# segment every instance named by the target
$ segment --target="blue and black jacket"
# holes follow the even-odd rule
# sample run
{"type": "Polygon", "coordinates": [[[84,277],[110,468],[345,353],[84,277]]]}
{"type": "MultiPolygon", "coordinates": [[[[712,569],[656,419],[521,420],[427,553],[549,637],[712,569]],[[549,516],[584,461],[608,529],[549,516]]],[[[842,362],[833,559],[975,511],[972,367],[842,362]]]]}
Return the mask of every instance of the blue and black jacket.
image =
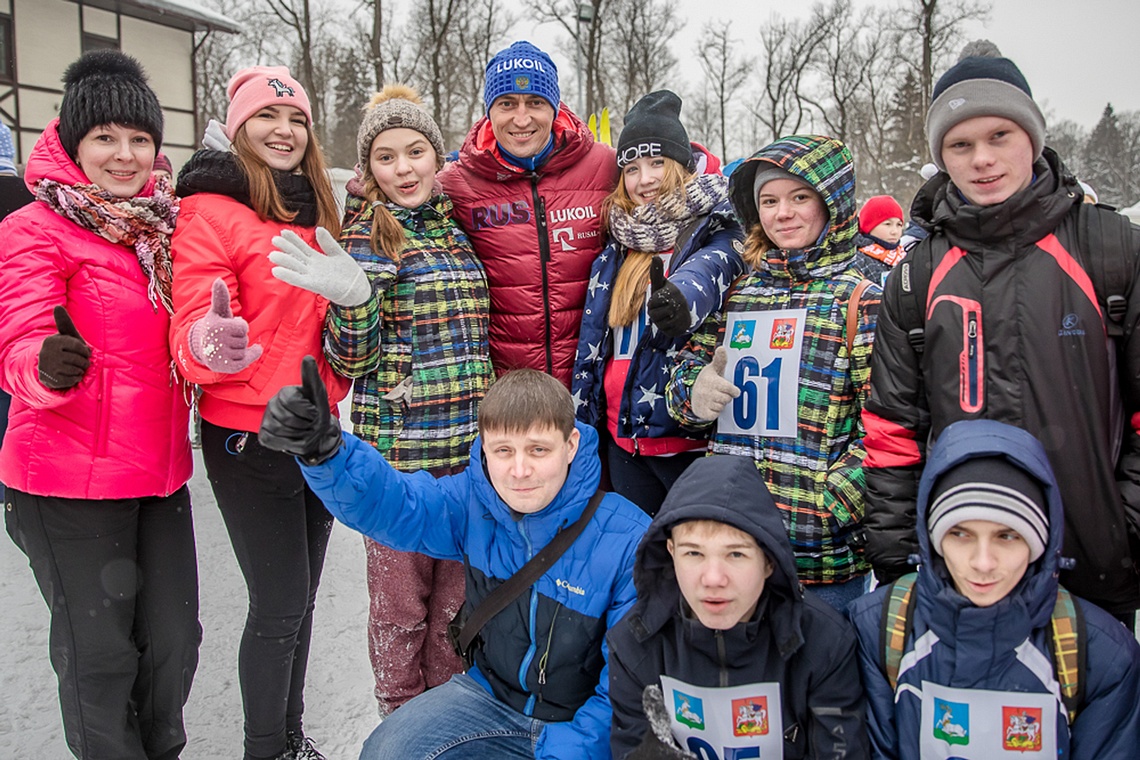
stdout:
{"type": "MultiPolygon", "coordinates": [[[[605,633],[632,607],[635,597],[632,575],[636,547],[650,520],[641,510],[617,494],[607,494],[581,535],[535,584],[485,625],[470,675],[496,698],[516,711],[548,722],[536,746],[536,759],[589,760],[609,757],[610,708],[605,633]]],[[[466,563],[466,602],[471,609],[524,565],[560,531],[577,520],[601,482],[596,431],[579,423],[580,445],[562,489],[549,505],[537,513],[520,515],[504,504],[485,473],[480,438],[472,444],[470,464],[461,474],[436,479],[427,472],[397,473],[374,448],[346,432],[342,451],[322,465],[302,468],[309,485],[338,520],[390,548],[466,563]]]]}
{"type": "Polygon", "coordinates": [[[923,682],[955,688],[1056,695],[1058,759],[1086,760],[1136,757],[1140,725],[1140,645],[1118,621],[1091,603],[1073,596],[1083,614],[1086,667],[1080,674],[1085,696],[1071,728],[1058,686],[1049,642],[1051,619],[1057,593],[1064,523],[1061,496],[1042,445],[1022,429],[991,420],[968,420],[949,425],[933,447],[918,489],[917,532],[921,565],[911,598],[913,632],[905,643],[897,689],[893,691],[882,669],[883,609],[889,590],[884,587],[853,602],[847,610],[859,637],[860,664],[869,702],[869,731],[876,759],[919,760],[923,682]],[[956,591],[942,558],[931,551],[926,514],[932,486],[941,474],[970,458],[1002,456],[1040,482],[1048,500],[1050,529],[1046,553],[1030,565],[1020,583],[1003,599],[990,607],[977,607],[956,591]]]}

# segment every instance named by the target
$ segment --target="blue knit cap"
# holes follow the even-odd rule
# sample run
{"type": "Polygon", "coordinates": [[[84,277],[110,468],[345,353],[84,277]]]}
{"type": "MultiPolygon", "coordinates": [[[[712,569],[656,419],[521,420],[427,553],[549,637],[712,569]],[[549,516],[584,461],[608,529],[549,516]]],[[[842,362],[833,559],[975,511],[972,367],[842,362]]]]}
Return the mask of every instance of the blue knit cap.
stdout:
{"type": "Polygon", "coordinates": [[[495,55],[487,65],[484,91],[485,109],[489,111],[492,104],[498,97],[509,94],[534,94],[548,101],[557,115],[560,102],[560,92],[557,69],[551,58],[544,52],[527,41],[518,41],[495,55]]]}

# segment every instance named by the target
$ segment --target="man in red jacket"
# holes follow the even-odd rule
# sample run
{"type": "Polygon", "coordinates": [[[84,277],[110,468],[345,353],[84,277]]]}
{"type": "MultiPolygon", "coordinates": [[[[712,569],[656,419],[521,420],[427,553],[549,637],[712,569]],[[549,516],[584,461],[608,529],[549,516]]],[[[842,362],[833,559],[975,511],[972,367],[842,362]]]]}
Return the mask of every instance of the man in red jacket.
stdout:
{"type": "Polygon", "coordinates": [[[454,205],[454,218],[468,235],[487,273],[491,298],[490,349],[497,373],[524,367],[545,371],[569,386],[591,264],[604,244],[600,204],[617,183],[614,149],[595,141],[587,126],[561,102],[557,70],[548,54],[522,40],[497,53],[487,65],[484,96],[487,113],[467,135],[457,160],[438,176],[454,205]]]}

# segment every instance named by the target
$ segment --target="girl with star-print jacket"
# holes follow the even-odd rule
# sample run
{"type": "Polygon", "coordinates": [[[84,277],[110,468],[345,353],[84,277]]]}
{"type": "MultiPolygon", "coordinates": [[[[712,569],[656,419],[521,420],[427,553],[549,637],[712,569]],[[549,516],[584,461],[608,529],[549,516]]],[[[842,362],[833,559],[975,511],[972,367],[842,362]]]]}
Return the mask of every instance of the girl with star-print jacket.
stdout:
{"type": "Polygon", "coordinates": [[[619,207],[616,198],[630,198],[625,179],[638,170],[621,167],[622,179],[603,209],[611,238],[592,266],[571,387],[579,420],[609,433],[606,453],[613,489],[653,516],[675,478],[707,448],[707,432],[682,429],[666,412],[664,394],[675,356],[706,317],[719,310],[730,284],[745,268],[740,255],[743,234],[727,200],[727,181],[719,171],[719,161],[699,145],[691,143],[693,171],[672,158],[656,158],[671,165],[666,175],[677,172],[673,192],[676,198],[704,198],[705,207],[695,213],[683,213],[683,223],[666,222],[656,226],[659,230],[671,225],[672,233],[651,241],[636,228],[639,211],[667,215],[668,193],[663,191],[656,202],[634,205],[628,213],[619,207]]]}

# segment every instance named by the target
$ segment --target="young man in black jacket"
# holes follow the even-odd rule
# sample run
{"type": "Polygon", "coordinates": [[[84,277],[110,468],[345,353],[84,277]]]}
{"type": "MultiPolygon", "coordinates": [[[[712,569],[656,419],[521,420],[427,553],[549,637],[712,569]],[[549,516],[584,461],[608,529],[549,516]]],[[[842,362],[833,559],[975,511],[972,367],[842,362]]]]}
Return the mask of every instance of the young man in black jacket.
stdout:
{"type": "Polygon", "coordinates": [[[969,44],[960,59],[937,83],[926,121],[930,150],[941,171],[926,183],[913,203],[912,214],[930,233],[889,276],[878,318],[869,402],[865,405],[866,557],[882,582],[910,571],[909,557],[917,552],[915,503],[927,448],[953,421],[990,418],[1026,429],[1044,444],[1065,503],[1064,555],[1077,561],[1060,579],[1068,589],[1128,621],[1140,603],[1140,353],[1136,329],[1140,319],[1140,233],[1107,208],[1080,209],[1084,192],[1056,154],[1045,146],[1045,121],[1020,70],[988,41],[969,44]]]}
{"type": "Polygon", "coordinates": [[[716,454],[694,462],[676,482],[639,546],[633,575],[638,597],[632,611],[606,636],[610,652],[611,746],[615,760],[769,757],[859,760],[870,756],[864,723],[865,700],[858,670],[854,631],[840,615],[797,582],[794,558],[781,517],[752,459],[716,454]]]}

